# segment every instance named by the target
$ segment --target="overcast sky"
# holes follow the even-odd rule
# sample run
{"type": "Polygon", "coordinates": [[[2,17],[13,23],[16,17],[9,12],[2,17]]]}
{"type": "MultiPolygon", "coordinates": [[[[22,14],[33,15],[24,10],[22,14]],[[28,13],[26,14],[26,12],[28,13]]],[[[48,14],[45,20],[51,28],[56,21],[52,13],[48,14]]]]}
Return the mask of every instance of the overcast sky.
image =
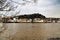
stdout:
{"type": "MultiPolygon", "coordinates": [[[[47,17],[60,17],[60,0],[37,0],[37,2],[35,3],[31,0],[26,0],[32,2],[30,3],[27,2],[26,5],[22,6],[19,6],[17,10],[21,10],[20,14],[26,14],[39,13],[45,15],[47,17]]],[[[24,2],[21,0],[13,0],[20,3],[24,2]]]]}
{"type": "MultiPolygon", "coordinates": [[[[27,3],[24,1],[20,0],[12,0],[18,2],[19,3],[26,3],[26,4],[27,5],[19,5],[17,9],[15,10],[18,11],[20,10],[20,14],[19,12],[20,16],[22,14],[26,14],[39,13],[45,15],[47,17],[59,17],[60,19],[60,0],[37,0],[37,2],[35,3],[31,0],[26,0],[31,2],[29,3],[28,1],[27,3]]],[[[15,5],[16,5],[16,4],[15,3],[15,5]]]]}

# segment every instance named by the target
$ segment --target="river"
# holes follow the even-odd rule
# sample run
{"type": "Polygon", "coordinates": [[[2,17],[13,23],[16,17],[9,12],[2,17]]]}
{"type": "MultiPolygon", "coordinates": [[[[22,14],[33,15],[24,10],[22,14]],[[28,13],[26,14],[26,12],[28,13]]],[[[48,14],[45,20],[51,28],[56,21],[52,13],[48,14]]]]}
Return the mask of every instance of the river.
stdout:
{"type": "Polygon", "coordinates": [[[0,23],[0,40],[48,40],[50,38],[55,38],[60,37],[60,23],[0,23]]]}

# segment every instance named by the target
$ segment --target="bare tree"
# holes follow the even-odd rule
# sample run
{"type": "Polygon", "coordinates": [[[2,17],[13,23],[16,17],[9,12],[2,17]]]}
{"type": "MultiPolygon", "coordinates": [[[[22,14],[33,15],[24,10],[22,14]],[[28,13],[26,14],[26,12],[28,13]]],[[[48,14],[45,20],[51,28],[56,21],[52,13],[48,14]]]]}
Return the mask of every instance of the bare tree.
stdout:
{"type": "Polygon", "coordinates": [[[13,10],[13,6],[11,1],[9,0],[0,0],[0,11],[9,11],[13,10]]]}
{"type": "Polygon", "coordinates": [[[18,15],[20,13],[21,9],[20,8],[17,12],[16,9],[18,9],[19,5],[21,5],[21,7],[26,5],[27,3],[31,3],[33,1],[35,3],[38,1],[36,0],[30,0],[32,1],[26,0],[21,0],[25,2],[22,3],[16,2],[12,0],[0,0],[0,11],[8,11],[6,13],[5,15],[8,15],[10,13],[7,13],[9,11],[14,11],[16,13],[11,14],[12,16],[18,15]],[[18,4],[18,5],[14,7],[14,3],[17,4],[18,4]],[[13,15],[13,14],[14,14],[15,15],[13,15]]]}

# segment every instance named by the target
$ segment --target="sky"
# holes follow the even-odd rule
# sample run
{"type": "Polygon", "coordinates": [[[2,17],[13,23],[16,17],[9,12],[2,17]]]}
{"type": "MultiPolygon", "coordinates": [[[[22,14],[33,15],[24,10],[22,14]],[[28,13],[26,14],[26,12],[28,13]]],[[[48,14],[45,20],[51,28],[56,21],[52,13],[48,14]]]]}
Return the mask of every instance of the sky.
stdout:
{"type": "MultiPolygon", "coordinates": [[[[12,0],[19,3],[27,3],[25,5],[19,4],[14,4],[15,6],[18,5],[17,10],[16,8],[15,12],[20,11],[20,13],[18,15],[31,14],[35,13],[39,13],[47,17],[53,17],[60,18],[60,0],[37,0],[35,4],[33,1],[34,0],[28,0],[24,1],[20,0],[12,0]],[[25,2],[28,1],[30,2],[25,2]]],[[[9,13],[9,15],[10,15],[10,14],[9,13]]]]}
{"type": "MultiPolygon", "coordinates": [[[[60,19],[60,0],[37,0],[37,2],[35,3],[31,0],[26,0],[31,2],[29,4],[27,1],[26,5],[22,6],[24,5],[21,6],[21,4],[17,9],[17,10],[21,10],[19,14],[21,15],[22,14],[30,14],[35,13],[39,13],[46,16],[47,17],[54,17],[58,18],[59,17],[60,19]]],[[[23,3],[23,1],[21,0],[13,0],[20,3],[23,3]]]]}

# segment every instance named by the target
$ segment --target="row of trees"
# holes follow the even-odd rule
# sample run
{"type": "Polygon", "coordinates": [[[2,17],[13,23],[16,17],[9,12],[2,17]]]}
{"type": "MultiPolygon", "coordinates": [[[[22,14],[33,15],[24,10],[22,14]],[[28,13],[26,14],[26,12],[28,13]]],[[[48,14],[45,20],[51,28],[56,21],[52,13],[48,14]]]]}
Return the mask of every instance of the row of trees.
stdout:
{"type": "Polygon", "coordinates": [[[32,19],[32,22],[31,20],[32,24],[35,18],[45,19],[46,17],[44,15],[37,13],[38,14],[33,14],[25,15],[15,16],[15,18],[18,17],[18,19],[23,18],[32,19]]]}
{"type": "Polygon", "coordinates": [[[43,15],[38,13],[34,14],[22,15],[16,16],[14,17],[23,18],[32,18],[30,19],[37,18],[47,18],[43,15]]]}

